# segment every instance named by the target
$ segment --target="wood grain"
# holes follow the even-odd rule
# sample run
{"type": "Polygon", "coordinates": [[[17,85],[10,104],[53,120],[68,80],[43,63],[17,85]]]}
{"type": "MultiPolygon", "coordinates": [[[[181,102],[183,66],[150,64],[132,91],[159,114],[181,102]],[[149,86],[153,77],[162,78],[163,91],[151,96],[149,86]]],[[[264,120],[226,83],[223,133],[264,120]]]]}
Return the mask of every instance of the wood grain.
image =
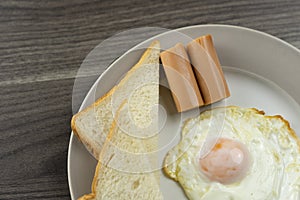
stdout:
{"type": "MultiPolygon", "coordinates": [[[[9,1],[0,1],[0,105],[1,112],[0,119],[0,199],[70,199],[67,178],[67,154],[70,129],[70,121],[72,114],[72,91],[75,78],[81,63],[87,54],[99,43],[112,35],[128,29],[148,26],[168,28],[170,29],[192,25],[210,23],[239,25],[267,32],[288,42],[300,49],[300,1],[278,0],[235,1],[223,0],[206,1],[192,0],[181,1],[177,0],[155,1],[151,0],[147,1],[129,0],[118,1],[66,0],[37,1],[31,0],[11,0],[9,1]]],[[[112,44],[110,50],[99,60],[99,67],[96,74],[89,74],[82,79],[82,85],[77,92],[76,97],[77,103],[73,106],[76,111],[88,89],[98,76],[105,70],[113,52],[117,52],[121,45],[128,45],[140,42],[144,37],[150,37],[154,32],[146,35],[136,32],[134,41],[124,36],[124,40],[112,44]]]]}

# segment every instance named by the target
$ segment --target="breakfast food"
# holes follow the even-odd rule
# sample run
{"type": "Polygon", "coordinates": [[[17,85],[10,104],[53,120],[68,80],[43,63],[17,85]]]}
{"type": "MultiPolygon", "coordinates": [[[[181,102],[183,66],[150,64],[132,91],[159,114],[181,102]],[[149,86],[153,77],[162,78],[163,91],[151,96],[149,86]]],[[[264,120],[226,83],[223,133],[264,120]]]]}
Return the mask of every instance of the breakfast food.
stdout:
{"type": "Polygon", "coordinates": [[[178,112],[182,112],[205,105],[208,105],[217,102],[230,96],[229,88],[226,81],[215,49],[213,43],[211,35],[206,35],[195,39],[187,45],[187,53],[184,46],[180,43],[177,44],[173,47],[161,53],[160,56],[172,94],[178,112]]]}
{"type": "Polygon", "coordinates": [[[231,106],[227,107],[218,108],[203,112],[200,116],[188,120],[184,125],[182,131],[182,138],[179,144],[172,149],[166,156],[164,170],[169,177],[179,182],[189,199],[193,200],[197,199],[206,200],[221,200],[228,199],[239,200],[243,199],[286,200],[299,200],[300,173],[300,144],[299,139],[289,125],[289,123],[280,116],[265,116],[264,112],[254,109],[250,109],[231,106]]]}
{"type": "Polygon", "coordinates": [[[206,35],[196,39],[187,45],[187,51],[190,57],[191,63],[193,65],[196,78],[200,89],[203,96],[204,102],[207,105],[221,100],[230,96],[230,94],[220,63],[213,45],[212,39],[210,35],[206,35]]]}
{"type": "Polygon", "coordinates": [[[159,100],[159,42],[155,40],[142,56],[140,60],[112,90],[94,104],[73,118],[72,125],[73,130],[77,131],[80,138],[83,136],[90,140],[87,141],[88,147],[93,149],[93,152],[98,160],[98,164],[95,173],[94,180],[92,184],[92,193],[83,196],[79,199],[84,200],[123,199],[163,199],[159,189],[159,181],[157,169],[157,159],[156,150],[158,143],[157,137],[158,129],[158,112],[154,109],[157,105],[159,100]]]}
{"type": "MultiPolygon", "coordinates": [[[[95,174],[92,186],[92,193],[82,197],[78,200],[95,200],[112,199],[117,200],[130,199],[159,200],[163,199],[159,186],[159,179],[157,179],[157,172],[151,170],[152,162],[147,149],[149,144],[156,144],[150,139],[143,139],[124,133],[114,120],[111,130],[101,152],[95,174]]],[[[121,106],[117,114],[116,119],[119,119],[125,125],[129,125],[129,119],[127,115],[127,108],[128,104],[126,100],[121,106]]]]}
{"type": "MultiPolygon", "coordinates": [[[[152,91],[146,95],[156,96],[152,99],[157,103],[158,101],[159,67],[159,59],[160,45],[158,41],[154,41],[144,53],[138,63],[130,69],[122,80],[106,94],[90,106],[82,111],[73,116],[71,124],[72,129],[75,134],[92,154],[97,160],[107,136],[110,130],[116,111],[123,102],[124,100],[129,99],[131,94],[136,94],[140,91],[138,88],[142,87],[152,91]]],[[[139,120],[139,111],[134,111],[136,100],[133,107],[131,103],[135,100],[132,97],[132,101],[129,102],[129,106],[132,111],[135,121],[139,120]]],[[[148,110],[147,116],[144,115],[144,120],[149,118],[149,107],[145,106],[141,110],[148,110]]],[[[143,103],[142,98],[139,102],[143,103]]],[[[139,108],[144,105],[139,105],[139,108]]]]}
{"type": "MultiPolygon", "coordinates": [[[[199,116],[186,121],[182,130],[182,137],[180,143],[171,150],[165,158],[164,169],[165,173],[180,184],[189,199],[210,200],[239,200],[243,199],[260,200],[298,200],[300,184],[300,142],[286,120],[279,116],[265,116],[262,111],[231,106],[205,111],[199,116]]],[[[98,161],[92,186],[92,192],[81,197],[80,200],[127,199],[164,199],[160,189],[160,183],[158,159],[158,111],[155,106],[159,103],[159,41],[154,41],[138,62],[115,87],[89,107],[73,117],[72,122],[72,130],[93,154],[98,161]]],[[[160,54],[176,106],[179,112],[216,102],[230,95],[226,81],[210,35],[198,38],[188,45],[188,55],[183,44],[178,44],[160,54]],[[191,66],[191,62],[195,69],[195,76],[191,66]]]]}
{"type": "Polygon", "coordinates": [[[176,106],[178,111],[181,112],[204,105],[199,88],[198,87],[189,59],[184,47],[180,42],[173,47],[161,53],[160,56],[169,84],[173,97],[176,106]]]}

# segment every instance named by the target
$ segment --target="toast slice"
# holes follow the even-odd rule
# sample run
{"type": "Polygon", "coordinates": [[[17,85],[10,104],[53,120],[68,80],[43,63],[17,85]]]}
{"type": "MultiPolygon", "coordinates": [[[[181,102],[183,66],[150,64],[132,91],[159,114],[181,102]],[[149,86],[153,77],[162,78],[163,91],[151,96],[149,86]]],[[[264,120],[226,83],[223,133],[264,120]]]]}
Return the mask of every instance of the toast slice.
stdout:
{"type": "Polygon", "coordinates": [[[110,199],[119,200],[135,199],[144,200],[158,200],[163,199],[159,186],[159,183],[157,179],[157,171],[151,169],[153,166],[151,159],[155,158],[155,153],[148,152],[147,146],[155,143],[156,136],[147,138],[141,138],[134,134],[134,131],[124,132],[121,127],[116,123],[118,118],[123,127],[131,124],[128,114],[128,103],[126,100],[120,108],[114,121],[110,132],[101,152],[95,174],[92,186],[92,193],[79,198],[79,200],[112,200],[110,199]]]}
{"type": "Polygon", "coordinates": [[[97,160],[99,156],[104,143],[109,132],[115,115],[121,104],[128,98],[128,108],[130,111],[133,124],[140,124],[140,133],[143,128],[150,127],[148,122],[152,123],[150,119],[152,118],[151,113],[153,113],[144,103],[148,101],[140,101],[137,97],[144,91],[138,88],[143,87],[148,88],[148,97],[154,101],[158,101],[159,68],[159,59],[160,45],[159,41],[153,41],[149,47],[144,53],[136,65],[131,68],[120,82],[101,98],[100,98],[94,103],[82,111],[73,116],[71,123],[72,130],[85,146],[94,156],[97,160]],[[148,109],[148,114],[142,116],[141,112],[143,112],[148,109]],[[156,96],[154,99],[152,95],[156,96]]]}

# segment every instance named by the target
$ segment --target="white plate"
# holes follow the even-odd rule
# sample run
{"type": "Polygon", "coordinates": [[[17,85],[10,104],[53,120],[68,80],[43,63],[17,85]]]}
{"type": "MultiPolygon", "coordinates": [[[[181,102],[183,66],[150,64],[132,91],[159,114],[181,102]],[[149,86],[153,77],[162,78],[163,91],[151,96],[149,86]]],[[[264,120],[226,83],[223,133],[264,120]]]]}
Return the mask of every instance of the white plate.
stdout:
{"type": "MultiPolygon", "coordinates": [[[[222,104],[243,106],[244,107],[255,107],[264,111],[269,115],[280,114],[290,122],[293,129],[299,134],[300,132],[300,125],[299,121],[300,117],[300,90],[298,89],[300,84],[300,51],[296,48],[285,42],[270,35],[257,31],[241,27],[222,25],[198,25],[179,29],[175,31],[171,31],[161,34],[142,43],[133,48],[132,50],[148,46],[152,40],[158,39],[165,48],[170,47],[179,41],[186,43],[183,38],[178,37],[178,31],[192,38],[207,34],[213,35],[215,45],[222,65],[231,67],[224,67],[225,75],[231,91],[231,97],[220,103],[222,104]]],[[[72,200],[76,199],[84,194],[90,193],[91,184],[94,174],[96,161],[72,133],[70,140],[68,156],[68,170],[69,186],[72,200]]],[[[117,60],[103,73],[95,83],[86,97],[81,106],[80,110],[93,103],[95,96],[100,97],[112,87],[119,79],[139,58],[142,52],[137,51],[126,55],[126,53],[117,60]]],[[[180,131],[178,127],[181,121],[195,113],[189,112],[184,116],[168,113],[167,123],[163,130],[166,137],[160,138],[164,143],[172,138],[172,142],[169,148],[180,140],[179,136],[180,131]],[[173,138],[174,135],[178,137],[173,138]]],[[[161,188],[164,195],[165,199],[186,199],[186,198],[180,187],[173,181],[167,178],[162,173],[161,178],[161,188]]],[[[169,96],[168,92],[161,91],[161,102],[164,106],[168,100],[169,96]]]]}

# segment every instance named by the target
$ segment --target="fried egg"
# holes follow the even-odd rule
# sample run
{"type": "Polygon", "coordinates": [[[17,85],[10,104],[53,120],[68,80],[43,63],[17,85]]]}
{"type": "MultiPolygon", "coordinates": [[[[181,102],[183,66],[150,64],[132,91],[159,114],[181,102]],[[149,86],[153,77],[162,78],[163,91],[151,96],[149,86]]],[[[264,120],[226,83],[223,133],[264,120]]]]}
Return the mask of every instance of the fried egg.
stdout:
{"type": "Polygon", "coordinates": [[[182,138],[178,145],[169,151],[165,159],[164,171],[171,178],[178,182],[181,186],[190,200],[292,200],[296,200],[300,199],[300,143],[295,133],[290,127],[289,123],[280,116],[265,116],[264,112],[253,109],[243,108],[232,106],[213,109],[202,113],[198,116],[187,120],[183,126],[182,131],[182,138]]]}

